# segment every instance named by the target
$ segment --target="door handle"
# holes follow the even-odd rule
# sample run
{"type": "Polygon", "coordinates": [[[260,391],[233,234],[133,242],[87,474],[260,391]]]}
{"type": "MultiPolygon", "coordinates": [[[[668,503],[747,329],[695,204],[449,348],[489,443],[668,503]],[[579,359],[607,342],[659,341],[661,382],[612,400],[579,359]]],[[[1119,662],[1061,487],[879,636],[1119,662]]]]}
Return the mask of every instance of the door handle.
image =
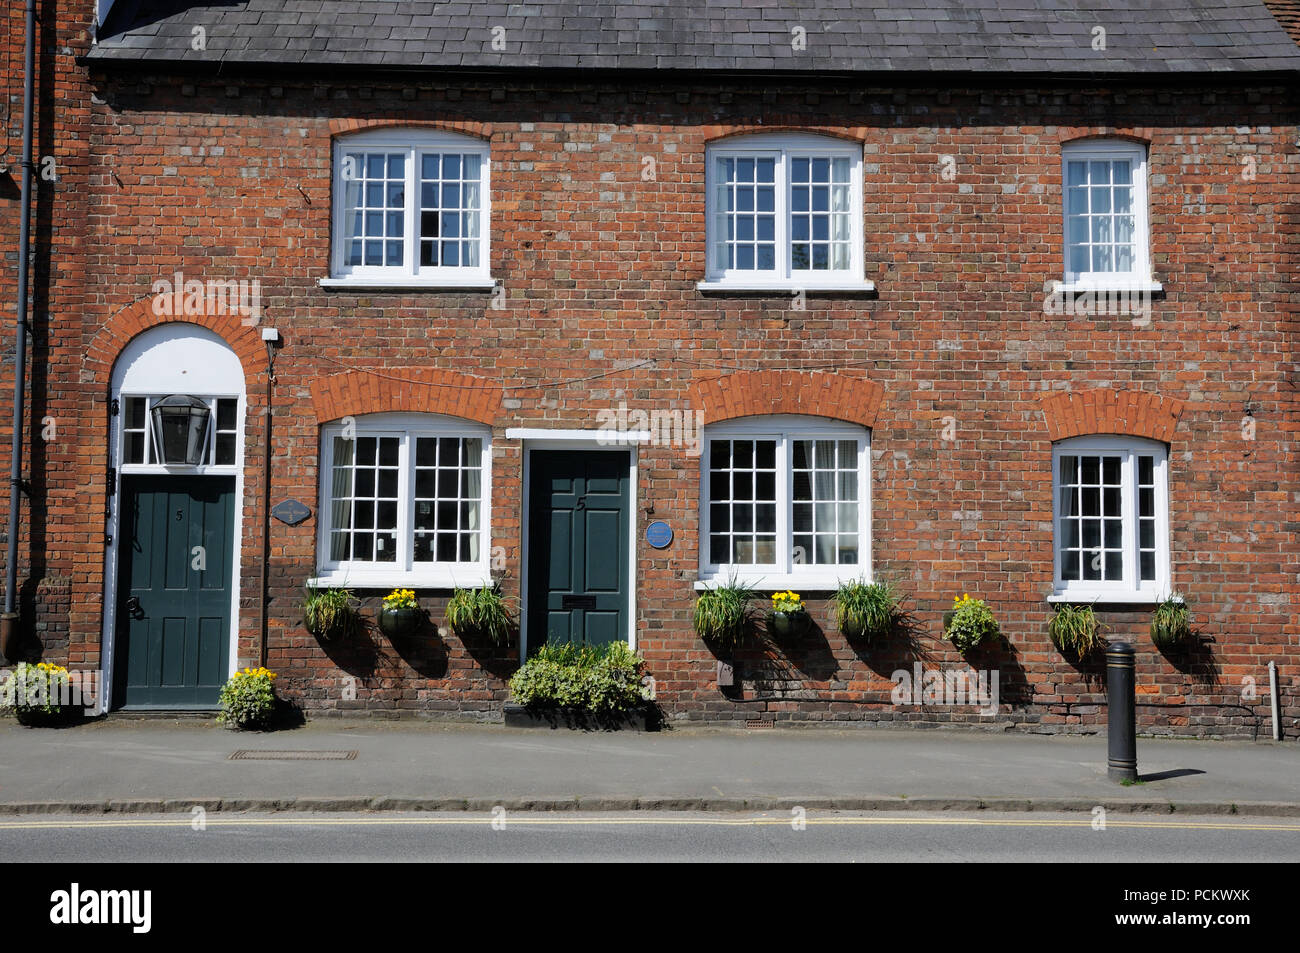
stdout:
{"type": "Polygon", "coordinates": [[[138,596],[131,596],[126,599],[125,607],[128,614],[133,618],[137,620],[143,618],[144,612],[140,604],[138,596]]]}

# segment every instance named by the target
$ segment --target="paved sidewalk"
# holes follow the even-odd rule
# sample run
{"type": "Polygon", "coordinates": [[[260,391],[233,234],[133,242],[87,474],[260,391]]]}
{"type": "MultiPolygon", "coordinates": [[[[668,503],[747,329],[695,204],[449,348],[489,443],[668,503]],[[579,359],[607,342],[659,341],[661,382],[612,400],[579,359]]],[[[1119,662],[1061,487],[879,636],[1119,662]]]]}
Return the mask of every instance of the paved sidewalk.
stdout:
{"type": "Polygon", "coordinates": [[[1089,810],[1098,803],[1119,811],[1300,815],[1300,746],[1293,742],[1214,742],[1138,739],[1139,769],[1146,783],[1123,787],[1107,780],[1105,737],[1079,738],[900,729],[748,731],[698,728],[652,733],[590,733],[481,726],[329,719],[270,734],[230,732],[203,721],[111,719],[69,729],[27,729],[9,720],[0,722],[0,813],[190,810],[196,804],[215,810],[485,810],[498,803],[514,809],[772,810],[795,806],[852,810],[918,809],[1089,810]],[[237,749],[357,751],[353,760],[229,760],[237,749]]]}

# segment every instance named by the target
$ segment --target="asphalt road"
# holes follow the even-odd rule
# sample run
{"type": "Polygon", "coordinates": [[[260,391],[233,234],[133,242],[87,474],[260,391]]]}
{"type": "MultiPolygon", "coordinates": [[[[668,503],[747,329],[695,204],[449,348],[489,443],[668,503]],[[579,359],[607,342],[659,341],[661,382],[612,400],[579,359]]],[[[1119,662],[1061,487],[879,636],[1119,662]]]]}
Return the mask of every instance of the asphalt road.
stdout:
{"type": "Polygon", "coordinates": [[[800,830],[790,814],[723,815],[698,813],[498,813],[399,814],[145,815],[114,818],[34,815],[0,819],[0,863],[39,861],[71,863],[152,861],[156,862],[275,861],[281,862],[512,861],[673,861],[1000,862],[1294,862],[1300,858],[1300,818],[1175,817],[1110,813],[1103,829],[1095,829],[1099,818],[1084,813],[856,814],[808,812],[800,830]]]}

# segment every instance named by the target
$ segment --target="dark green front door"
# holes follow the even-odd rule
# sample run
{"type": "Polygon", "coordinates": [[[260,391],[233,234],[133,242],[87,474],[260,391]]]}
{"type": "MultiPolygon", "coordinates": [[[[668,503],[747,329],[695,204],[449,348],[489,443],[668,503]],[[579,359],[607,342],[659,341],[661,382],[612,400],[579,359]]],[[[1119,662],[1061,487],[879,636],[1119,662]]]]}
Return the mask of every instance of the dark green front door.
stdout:
{"type": "Polygon", "coordinates": [[[533,451],[531,457],[528,539],[529,565],[528,610],[528,642],[531,650],[547,641],[597,644],[627,640],[630,600],[629,539],[631,516],[627,451],[533,451]]]}
{"type": "Polygon", "coordinates": [[[217,707],[219,690],[228,677],[233,561],[233,525],[235,490],[234,477],[123,476],[122,487],[114,687],[114,707],[176,709],[217,707]]]}

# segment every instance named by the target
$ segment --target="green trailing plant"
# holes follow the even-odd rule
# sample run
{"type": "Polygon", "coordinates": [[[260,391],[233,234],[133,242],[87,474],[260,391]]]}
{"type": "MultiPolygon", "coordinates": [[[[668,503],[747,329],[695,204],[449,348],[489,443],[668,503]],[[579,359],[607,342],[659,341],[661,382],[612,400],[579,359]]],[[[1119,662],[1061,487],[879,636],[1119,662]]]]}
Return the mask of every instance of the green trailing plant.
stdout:
{"type": "Polygon", "coordinates": [[[734,579],[713,588],[706,588],[697,599],[693,614],[693,624],[696,632],[702,639],[726,647],[733,647],[741,641],[752,622],[752,601],[759,595],[754,589],[738,582],[734,579]]]}
{"type": "Polygon", "coordinates": [[[881,581],[869,583],[863,580],[841,583],[835,594],[838,629],[848,638],[870,641],[887,636],[897,624],[899,613],[899,600],[897,592],[890,583],[881,581]]]}
{"type": "Polygon", "coordinates": [[[510,681],[512,699],[522,705],[538,708],[576,708],[596,715],[607,716],[625,713],[639,706],[645,697],[640,683],[644,661],[624,643],[616,642],[601,646],[579,646],[572,643],[546,644],[516,672],[510,681]]]}
{"type": "Polygon", "coordinates": [[[952,610],[945,614],[945,634],[959,651],[964,653],[980,645],[992,642],[1000,636],[999,626],[991,610],[983,600],[973,599],[967,593],[955,598],[952,610]]]}
{"type": "Polygon", "coordinates": [[[1055,614],[1049,624],[1049,636],[1058,650],[1081,658],[1106,647],[1107,642],[1101,633],[1105,626],[1096,618],[1092,605],[1075,605],[1064,603],[1057,606],[1055,614]]]}
{"type": "Polygon", "coordinates": [[[508,605],[497,584],[493,584],[474,589],[456,589],[448,603],[446,613],[448,623],[459,636],[480,635],[498,644],[508,642],[513,631],[514,621],[508,605]]]}
{"type": "Polygon", "coordinates": [[[1183,598],[1175,593],[1155,606],[1150,629],[1151,635],[1156,644],[1164,646],[1174,645],[1186,642],[1191,636],[1190,612],[1183,598]]]}
{"type": "Polygon", "coordinates": [[[232,675],[220,692],[219,699],[221,710],[217,720],[231,729],[241,730],[268,728],[275,713],[276,701],[274,689],[276,674],[263,667],[255,669],[247,668],[232,675]]]}
{"type": "Polygon", "coordinates": [[[328,640],[339,640],[359,634],[365,625],[359,609],[361,605],[348,588],[322,588],[307,587],[302,609],[304,626],[310,632],[320,638],[328,640]]]}

